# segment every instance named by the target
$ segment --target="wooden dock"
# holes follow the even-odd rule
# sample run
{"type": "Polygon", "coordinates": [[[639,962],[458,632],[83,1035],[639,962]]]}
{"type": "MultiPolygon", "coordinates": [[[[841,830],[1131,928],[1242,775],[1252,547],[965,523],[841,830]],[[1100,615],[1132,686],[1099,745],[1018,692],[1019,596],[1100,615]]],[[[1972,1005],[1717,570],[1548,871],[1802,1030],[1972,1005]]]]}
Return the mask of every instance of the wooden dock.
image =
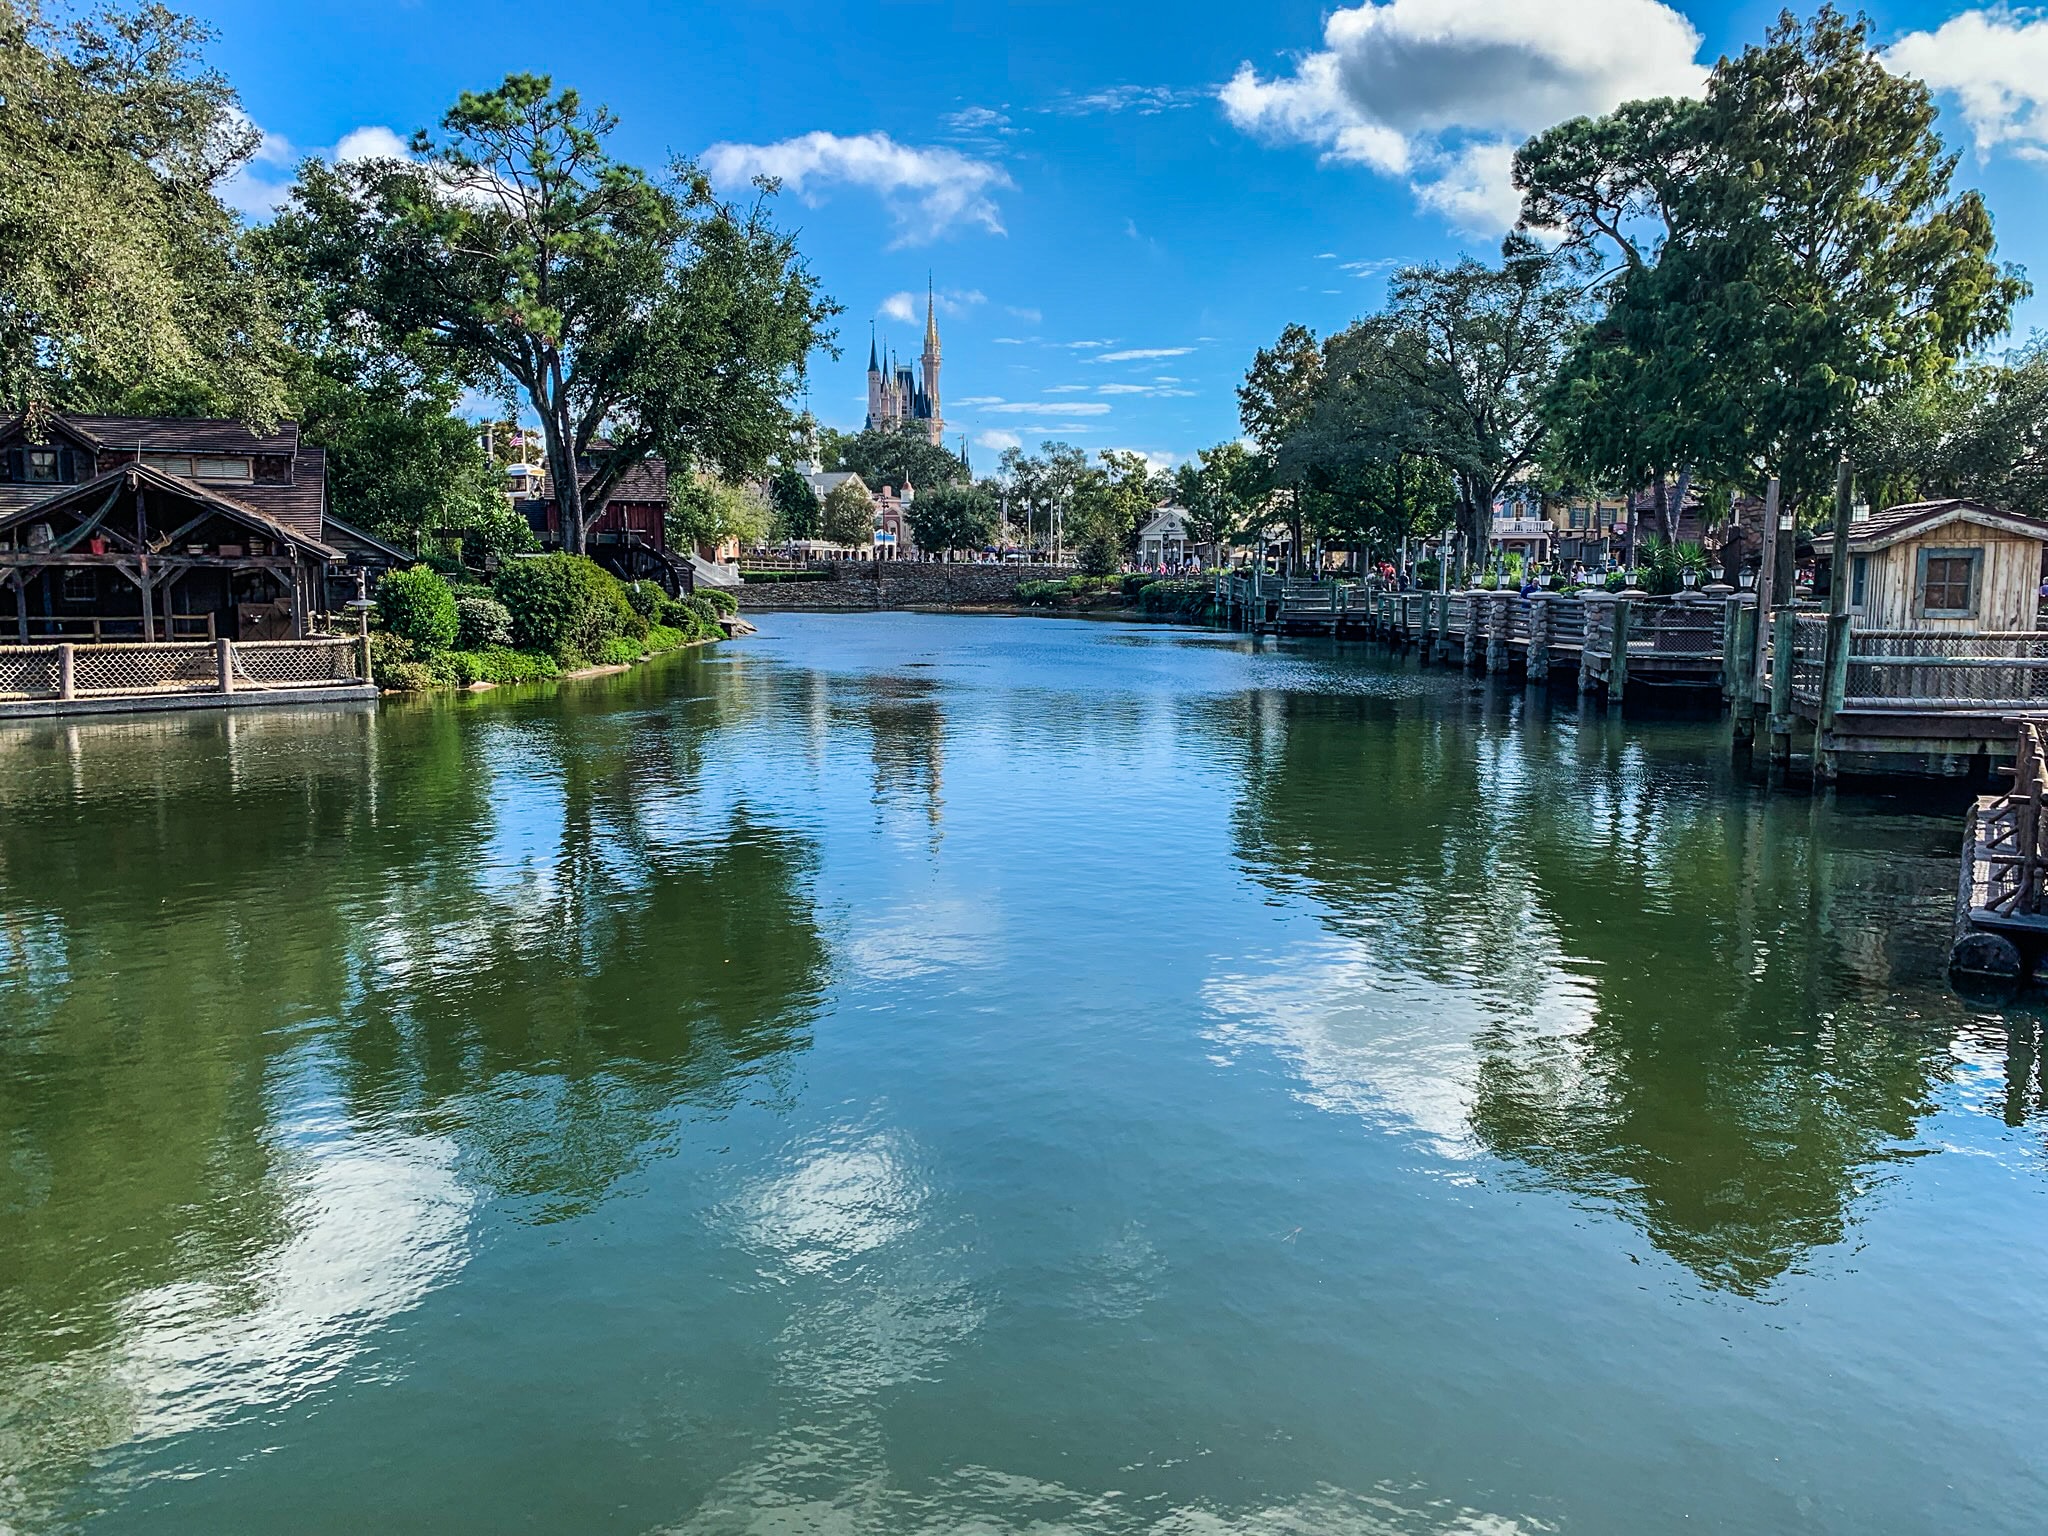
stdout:
{"type": "Polygon", "coordinates": [[[1963,845],[1954,938],[1950,962],[1951,980],[1964,987],[2013,987],[2033,978],[2048,944],[2048,910],[2043,909],[2044,833],[2048,833],[2048,767],[2043,748],[2043,719],[2023,718],[2006,723],[2013,738],[2013,784],[2005,794],[1980,797],[1969,811],[1963,845]]]}

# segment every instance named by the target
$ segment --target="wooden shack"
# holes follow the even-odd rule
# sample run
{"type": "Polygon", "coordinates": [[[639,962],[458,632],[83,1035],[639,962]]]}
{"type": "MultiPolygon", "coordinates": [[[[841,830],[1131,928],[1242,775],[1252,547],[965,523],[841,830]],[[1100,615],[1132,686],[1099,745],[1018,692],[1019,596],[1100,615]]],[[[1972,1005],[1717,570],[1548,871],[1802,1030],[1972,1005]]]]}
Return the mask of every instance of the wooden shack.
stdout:
{"type": "Polygon", "coordinates": [[[1859,629],[1940,633],[2034,631],[2038,626],[2044,550],[2048,550],[2048,521],[2005,512],[1973,500],[1949,499],[1897,505],[1854,522],[1850,537],[1851,609],[1859,629]]]}

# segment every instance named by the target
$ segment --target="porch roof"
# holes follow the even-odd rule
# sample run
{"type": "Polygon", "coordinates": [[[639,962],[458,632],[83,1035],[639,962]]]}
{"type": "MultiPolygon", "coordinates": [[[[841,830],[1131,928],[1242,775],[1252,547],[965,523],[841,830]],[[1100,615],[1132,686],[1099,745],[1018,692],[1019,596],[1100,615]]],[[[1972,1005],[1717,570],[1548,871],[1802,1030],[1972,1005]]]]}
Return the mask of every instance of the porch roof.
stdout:
{"type": "Polygon", "coordinates": [[[2048,542],[2048,521],[2007,512],[1964,497],[1895,505],[1851,525],[1850,548],[1853,553],[1869,553],[1959,522],[2048,542]]]}
{"type": "Polygon", "coordinates": [[[280,543],[297,547],[321,559],[340,560],[340,551],[259,511],[194,482],[168,475],[145,464],[123,464],[89,481],[59,489],[56,494],[0,516],[0,534],[103,497],[109,491],[146,486],[196,507],[216,512],[280,543]]]}

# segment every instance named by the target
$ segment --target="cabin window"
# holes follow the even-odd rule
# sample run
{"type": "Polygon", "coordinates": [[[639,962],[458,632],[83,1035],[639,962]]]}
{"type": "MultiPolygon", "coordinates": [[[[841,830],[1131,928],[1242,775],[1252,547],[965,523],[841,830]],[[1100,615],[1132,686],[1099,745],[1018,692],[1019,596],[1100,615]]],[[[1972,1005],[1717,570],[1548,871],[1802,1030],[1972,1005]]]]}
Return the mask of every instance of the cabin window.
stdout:
{"type": "Polygon", "coordinates": [[[196,460],[196,478],[203,480],[228,481],[248,481],[251,477],[251,465],[249,459],[237,457],[201,457],[196,460]]]}
{"type": "Polygon", "coordinates": [[[182,478],[193,478],[193,461],[189,455],[151,454],[145,459],[149,466],[169,475],[182,478]]]}
{"type": "Polygon", "coordinates": [[[1973,549],[1926,549],[1919,553],[1920,616],[1934,618],[1973,618],[1977,610],[1977,574],[1982,551],[1973,549]]]}
{"type": "Polygon", "coordinates": [[[26,478],[29,483],[46,484],[58,483],[60,476],[60,461],[58,449],[52,448],[29,448],[26,453],[26,478]]]}
{"type": "Polygon", "coordinates": [[[68,603],[84,603],[93,601],[97,595],[96,573],[89,568],[64,568],[61,578],[61,598],[68,603]]]}
{"type": "Polygon", "coordinates": [[[1851,598],[1851,606],[1858,609],[1862,608],[1866,601],[1868,562],[1868,556],[1855,556],[1852,563],[1851,598]]]}

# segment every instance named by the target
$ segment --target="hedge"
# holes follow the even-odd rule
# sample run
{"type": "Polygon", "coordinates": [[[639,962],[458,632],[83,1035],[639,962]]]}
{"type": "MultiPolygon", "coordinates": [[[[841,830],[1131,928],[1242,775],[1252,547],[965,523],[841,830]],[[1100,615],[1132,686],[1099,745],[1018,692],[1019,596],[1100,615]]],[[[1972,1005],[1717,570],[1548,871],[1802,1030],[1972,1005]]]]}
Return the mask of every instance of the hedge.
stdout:
{"type": "Polygon", "coordinates": [[[427,652],[445,649],[456,642],[459,624],[457,602],[445,579],[422,564],[409,569],[390,571],[379,582],[376,599],[381,620],[386,631],[427,652]]]}
{"type": "Polygon", "coordinates": [[[496,578],[495,591],[510,613],[513,638],[519,649],[544,651],[563,661],[598,654],[612,638],[643,636],[649,621],[634,611],[622,582],[584,556],[553,554],[508,561],[496,578]]]}

